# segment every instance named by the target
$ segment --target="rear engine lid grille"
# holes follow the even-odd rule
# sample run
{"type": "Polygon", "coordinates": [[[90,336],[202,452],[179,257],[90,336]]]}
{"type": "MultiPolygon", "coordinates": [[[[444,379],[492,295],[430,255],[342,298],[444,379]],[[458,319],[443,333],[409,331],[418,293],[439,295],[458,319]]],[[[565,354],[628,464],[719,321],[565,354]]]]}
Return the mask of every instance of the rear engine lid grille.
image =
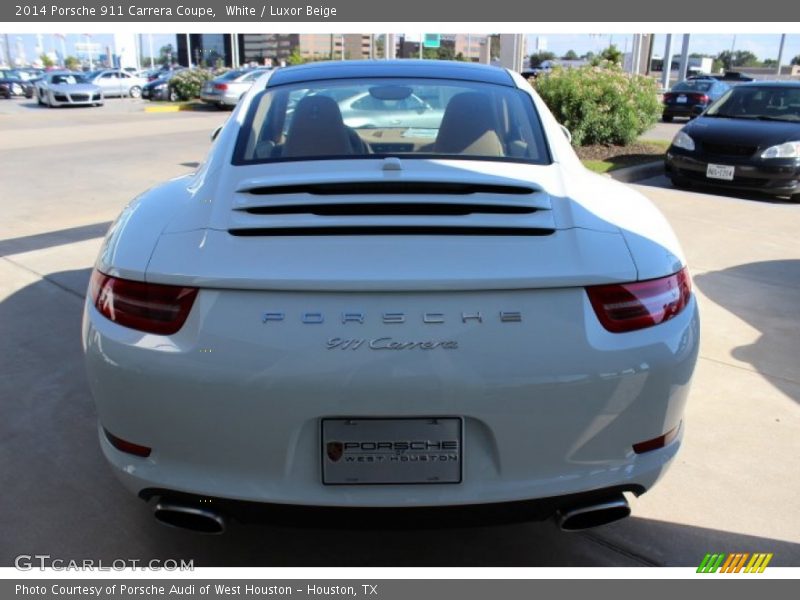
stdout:
{"type": "Polygon", "coordinates": [[[229,234],[240,237],[291,236],[364,236],[369,235],[384,236],[388,235],[397,236],[401,235],[472,236],[545,236],[554,233],[554,228],[532,227],[503,227],[438,225],[424,226],[402,225],[395,226],[379,225],[364,225],[360,226],[323,226],[250,228],[230,229],[229,234]]]}
{"type": "Polygon", "coordinates": [[[332,182],[254,187],[240,191],[256,195],[270,195],[305,194],[331,196],[374,195],[460,195],[483,194],[512,195],[531,195],[538,191],[534,188],[516,185],[425,181],[371,181],[357,182],[332,182]]]}
{"type": "Polygon", "coordinates": [[[529,206],[488,204],[447,203],[405,202],[387,202],[353,203],[341,203],[264,206],[253,207],[242,209],[248,213],[262,215],[310,214],[320,216],[338,216],[417,215],[441,215],[464,216],[472,214],[530,214],[536,212],[537,208],[529,206]]]}
{"type": "Polygon", "coordinates": [[[258,181],[245,182],[235,193],[227,231],[236,236],[346,236],[361,235],[538,236],[552,234],[555,229],[550,196],[539,188],[517,180],[477,181],[380,180],[277,182],[273,185],[258,181]]]}

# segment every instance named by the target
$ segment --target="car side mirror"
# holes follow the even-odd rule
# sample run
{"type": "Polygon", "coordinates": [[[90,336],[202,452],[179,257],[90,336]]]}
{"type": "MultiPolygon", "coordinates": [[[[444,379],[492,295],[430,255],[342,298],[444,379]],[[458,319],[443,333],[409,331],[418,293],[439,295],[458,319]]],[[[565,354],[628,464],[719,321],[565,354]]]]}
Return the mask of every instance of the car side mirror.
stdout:
{"type": "Polygon", "coordinates": [[[218,136],[222,129],[222,126],[219,126],[211,133],[210,138],[211,142],[214,142],[218,136]]]}
{"type": "Polygon", "coordinates": [[[559,126],[569,143],[573,142],[572,141],[572,136],[569,130],[563,125],[559,124],[559,126]]]}

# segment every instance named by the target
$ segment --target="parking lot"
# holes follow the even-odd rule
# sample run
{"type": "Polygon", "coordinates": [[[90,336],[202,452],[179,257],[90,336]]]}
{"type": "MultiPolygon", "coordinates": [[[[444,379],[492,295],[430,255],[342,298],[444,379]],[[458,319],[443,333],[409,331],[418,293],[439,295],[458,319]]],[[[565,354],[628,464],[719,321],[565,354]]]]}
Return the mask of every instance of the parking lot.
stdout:
{"type": "Polygon", "coordinates": [[[192,171],[203,160],[211,133],[230,113],[220,112],[144,113],[145,101],[109,100],[103,108],[45,109],[28,99],[0,101],[0,329],[2,333],[0,395],[3,417],[0,421],[0,565],[11,566],[17,554],[49,554],[55,558],[194,559],[196,566],[632,566],[643,565],[696,566],[707,552],[774,552],[773,565],[800,566],[800,288],[800,205],[768,199],[673,190],[664,176],[642,181],[635,186],[657,204],[675,228],[687,254],[702,312],[701,354],[687,412],[685,445],[669,473],[653,491],[631,502],[632,518],[588,532],[564,534],[551,522],[461,529],[364,531],[235,525],[224,536],[202,536],[157,525],[144,503],[130,495],[116,481],[99,450],[94,409],[84,374],[80,346],[80,315],[90,269],[105,231],[121,208],[135,195],[160,181],[192,171]]]}

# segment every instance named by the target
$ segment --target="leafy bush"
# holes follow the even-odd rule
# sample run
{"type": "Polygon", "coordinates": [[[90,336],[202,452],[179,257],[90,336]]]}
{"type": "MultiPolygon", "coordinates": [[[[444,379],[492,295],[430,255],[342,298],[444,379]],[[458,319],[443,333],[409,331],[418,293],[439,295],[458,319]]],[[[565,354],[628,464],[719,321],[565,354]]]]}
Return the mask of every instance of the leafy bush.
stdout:
{"type": "Polygon", "coordinates": [[[602,66],[590,66],[568,69],[557,68],[547,74],[543,74],[534,81],[534,87],[555,116],[557,120],[570,130],[574,145],[608,144],[623,145],[631,143],[655,123],[661,114],[662,108],[657,96],[658,89],[655,80],[644,76],[627,74],[618,67],[607,63],[602,66]]]}
{"type": "Polygon", "coordinates": [[[203,83],[213,78],[213,73],[205,69],[188,69],[177,73],[170,79],[169,84],[170,91],[175,92],[179,100],[186,101],[199,98],[203,83]]]}

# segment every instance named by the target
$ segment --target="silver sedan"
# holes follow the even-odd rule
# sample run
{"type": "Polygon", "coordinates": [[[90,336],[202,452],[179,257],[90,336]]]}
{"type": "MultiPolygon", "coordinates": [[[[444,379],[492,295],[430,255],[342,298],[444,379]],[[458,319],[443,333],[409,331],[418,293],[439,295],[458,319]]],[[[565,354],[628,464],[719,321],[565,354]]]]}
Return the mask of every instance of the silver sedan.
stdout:
{"type": "Polygon", "coordinates": [[[243,94],[249,90],[255,80],[271,69],[265,68],[257,68],[255,69],[238,69],[229,71],[204,84],[201,91],[201,100],[207,103],[216,105],[220,109],[235,106],[243,94]]]}
{"type": "Polygon", "coordinates": [[[133,98],[137,98],[141,97],[142,89],[147,82],[147,80],[122,70],[116,69],[108,69],[92,73],[88,79],[92,83],[102,88],[104,97],[119,97],[128,96],[133,98]]]}

